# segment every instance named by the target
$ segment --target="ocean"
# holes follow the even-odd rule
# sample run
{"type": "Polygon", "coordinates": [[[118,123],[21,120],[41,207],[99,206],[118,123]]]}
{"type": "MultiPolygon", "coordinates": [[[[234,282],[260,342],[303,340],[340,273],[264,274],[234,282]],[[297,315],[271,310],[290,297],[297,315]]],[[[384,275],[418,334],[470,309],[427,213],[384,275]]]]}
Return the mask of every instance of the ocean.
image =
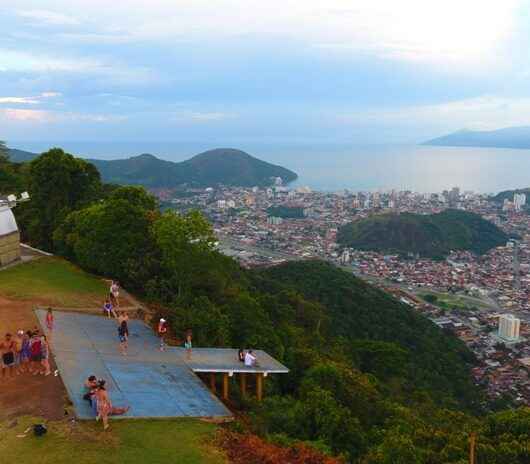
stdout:
{"type": "MultiPolygon", "coordinates": [[[[248,143],[250,144],[223,145],[241,149],[263,160],[289,168],[298,173],[299,177],[293,186],[308,186],[315,190],[334,191],[345,189],[356,191],[371,191],[397,189],[424,192],[438,192],[457,186],[463,191],[470,190],[482,193],[494,193],[506,189],[530,187],[530,150],[454,147],[436,147],[416,145],[370,145],[358,146],[352,145],[266,144],[248,143]]],[[[148,142],[10,142],[11,147],[40,152],[57,145],[78,156],[106,159],[122,158],[147,153],[172,161],[182,161],[202,151],[221,146],[203,143],[148,142]]]]}

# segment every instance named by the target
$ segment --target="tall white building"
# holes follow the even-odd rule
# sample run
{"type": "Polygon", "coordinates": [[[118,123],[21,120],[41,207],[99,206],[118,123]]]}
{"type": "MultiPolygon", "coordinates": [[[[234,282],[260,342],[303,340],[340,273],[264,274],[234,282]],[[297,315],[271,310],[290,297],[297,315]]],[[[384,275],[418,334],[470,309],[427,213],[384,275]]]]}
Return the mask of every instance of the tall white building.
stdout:
{"type": "Polygon", "coordinates": [[[526,203],[526,194],[522,193],[514,193],[514,197],[513,200],[515,211],[519,212],[526,203]]]}
{"type": "Polygon", "coordinates": [[[508,341],[515,341],[519,338],[520,326],[520,319],[516,318],[510,314],[506,314],[499,317],[499,331],[498,333],[500,337],[508,341]]]}

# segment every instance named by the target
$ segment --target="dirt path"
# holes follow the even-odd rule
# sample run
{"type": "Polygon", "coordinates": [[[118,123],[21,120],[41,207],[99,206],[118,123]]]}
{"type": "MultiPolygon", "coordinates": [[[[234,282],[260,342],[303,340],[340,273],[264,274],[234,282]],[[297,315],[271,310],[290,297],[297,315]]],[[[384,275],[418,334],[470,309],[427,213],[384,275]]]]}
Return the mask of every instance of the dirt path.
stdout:
{"type": "MultiPolygon", "coordinates": [[[[47,419],[59,419],[64,417],[64,407],[68,400],[65,388],[60,378],[53,375],[47,376],[32,376],[28,374],[23,374],[7,381],[0,380],[0,419],[22,415],[29,415],[43,417],[47,419]]],[[[17,301],[6,299],[0,295],[0,336],[3,337],[7,332],[14,333],[19,329],[30,330],[39,325],[32,309],[36,305],[45,303],[33,301],[17,301]]],[[[53,359],[50,359],[54,371],[53,359]]]]}

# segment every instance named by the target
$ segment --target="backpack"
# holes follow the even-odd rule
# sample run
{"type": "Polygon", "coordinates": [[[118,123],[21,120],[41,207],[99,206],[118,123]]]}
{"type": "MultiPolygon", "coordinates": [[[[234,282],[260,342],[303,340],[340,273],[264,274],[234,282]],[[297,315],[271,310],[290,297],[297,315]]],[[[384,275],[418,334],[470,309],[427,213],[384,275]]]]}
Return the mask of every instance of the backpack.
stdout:
{"type": "Polygon", "coordinates": [[[43,424],[35,424],[33,427],[34,435],[38,437],[45,435],[47,433],[47,429],[45,425],[43,424]]]}
{"type": "Polygon", "coordinates": [[[31,354],[33,355],[37,355],[41,354],[41,340],[39,339],[35,339],[31,344],[31,354]]]}

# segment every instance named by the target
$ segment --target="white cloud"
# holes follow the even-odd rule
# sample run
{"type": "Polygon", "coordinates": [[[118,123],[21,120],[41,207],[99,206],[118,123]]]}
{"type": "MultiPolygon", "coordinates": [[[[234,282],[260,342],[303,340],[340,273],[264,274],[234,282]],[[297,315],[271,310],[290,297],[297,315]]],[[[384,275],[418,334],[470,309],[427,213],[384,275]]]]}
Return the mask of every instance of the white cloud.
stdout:
{"type": "Polygon", "coordinates": [[[40,100],[30,97],[0,97],[0,104],[39,104],[40,100]]]}
{"type": "MultiPolygon", "coordinates": [[[[77,16],[85,18],[91,29],[65,32],[73,41],[120,43],[130,41],[157,41],[169,44],[174,41],[249,39],[293,41],[298,44],[341,53],[362,52],[385,58],[404,60],[480,61],[503,45],[515,30],[521,0],[484,1],[480,0],[446,0],[442,1],[414,0],[302,0],[221,0],[214,2],[207,0],[131,0],[109,4],[107,0],[76,0],[74,9],[70,0],[48,0],[50,11],[29,10],[30,15],[65,24],[76,19],[62,12],[75,11],[77,16]]],[[[32,0],[18,0],[22,4],[32,4],[32,0]]]]}
{"type": "Polygon", "coordinates": [[[13,122],[30,123],[45,123],[49,124],[58,123],[64,124],[70,122],[84,122],[105,123],[120,122],[126,120],[128,116],[122,115],[85,113],[67,112],[63,112],[44,110],[33,110],[13,108],[0,109],[0,119],[13,122]]]}
{"type": "Polygon", "coordinates": [[[30,20],[37,23],[55,26],[74,26],[80,23],[77,18],[53,11],[47,10],[20,10],[16,13],[22,17],[30,20]]]}

